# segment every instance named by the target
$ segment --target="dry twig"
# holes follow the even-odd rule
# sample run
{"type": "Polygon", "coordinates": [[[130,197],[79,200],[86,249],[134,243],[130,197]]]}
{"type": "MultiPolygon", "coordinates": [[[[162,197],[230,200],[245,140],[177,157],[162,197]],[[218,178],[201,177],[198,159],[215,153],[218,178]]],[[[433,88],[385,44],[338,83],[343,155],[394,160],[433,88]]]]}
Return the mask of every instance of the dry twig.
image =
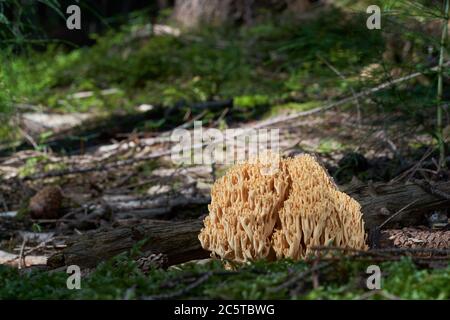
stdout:
{"type": "Polygon", "coordinates": [[[332,265],[332,261],[327,261],[329,262],[325,262],[319,263],[312,267],[307,270],[300,273],[296,273],[291,277],[290,277],[285,281],[276,287],[267,289],[270,292],[278,292],[282,290],[287,289],[298,283],[298,282],[302,280],[306,277],[318,271],[328,267],[332,265]]]}

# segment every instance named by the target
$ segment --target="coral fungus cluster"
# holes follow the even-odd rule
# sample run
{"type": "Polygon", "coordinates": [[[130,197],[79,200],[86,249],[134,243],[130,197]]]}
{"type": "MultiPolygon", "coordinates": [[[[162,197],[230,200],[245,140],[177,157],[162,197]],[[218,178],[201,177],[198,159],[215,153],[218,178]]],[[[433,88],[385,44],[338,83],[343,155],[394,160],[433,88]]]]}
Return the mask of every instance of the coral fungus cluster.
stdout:
{"type": "Polygon", "coordinates": [[[212,189],[208,215],[204,220],[204,227],[200,233],[199,238],[203,247],[219,257],[240,262],[251,260],[283,258],[302,259],[309,255],[314,247],[330,245],[366,250],[364,224],[359,203],[348,195],[340,191],[324,169],[313,156],[305,154],[297,157],[284,159],[276,158],[270,165],[273,172],[267,172],[268,161],[250,161],[236,165],[228,171],[226,175],[216,181],[212,189]],[[277,170],[273,170],[274,163],[277,170]]]}

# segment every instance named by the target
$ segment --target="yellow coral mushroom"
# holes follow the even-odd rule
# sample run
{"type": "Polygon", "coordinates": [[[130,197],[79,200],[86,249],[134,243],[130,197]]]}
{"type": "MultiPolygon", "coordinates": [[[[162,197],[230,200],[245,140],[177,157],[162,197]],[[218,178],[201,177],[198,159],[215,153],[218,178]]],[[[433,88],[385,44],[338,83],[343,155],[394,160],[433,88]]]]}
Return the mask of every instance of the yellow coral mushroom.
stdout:
{"type": "Polygon", "coordinates": [[[241,262],[250,260],[283,258],[302,259],[311,253],[311,247],[330,245],[366,250],[364,224],[359,203],[338,189],[323,167],[311,156],[306,154],[294,158],[276,159],[277,169],[267,175],[267,161],[253,161],[236,165],[213,185],[208,215],[204,220],[204,227],[198,236],[203,248],[222,258],[241,262]]]}

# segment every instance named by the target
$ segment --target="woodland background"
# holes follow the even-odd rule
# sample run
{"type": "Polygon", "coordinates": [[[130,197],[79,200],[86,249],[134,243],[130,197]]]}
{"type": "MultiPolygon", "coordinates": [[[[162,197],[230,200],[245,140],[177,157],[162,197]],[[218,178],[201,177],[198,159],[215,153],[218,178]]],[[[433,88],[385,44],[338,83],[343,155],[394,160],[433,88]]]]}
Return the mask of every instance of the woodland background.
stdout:
{"type": "Polygon", "coordinates": [[[385,299],[450,298],[448,209],[450,198],[448,142],[450,135],[449,108],[448,1],[246,0],[107,1],[5,0],[0,1],[0,280],[0,298],[15,299],[47,298],[132,299],[206,298],[385,299]],[[292,156],[304,152],[315,153],[339,185],[363,204],[371,251],[350,256],[335,248],[332,259],[320,257],[310,261],[255,262],[229,271],[200,248],[196,237],[207,209],[211,184],[228,169],[224,165],[176,166],[170,161],[170,131],[177,127],[191,129],[195,120],[203,120],[203,125],[220,129],[267,125],[281,130],[283,154],[292,156]],[[369,291],[364,287],[366,266],[377,262],[383,271],[383,290],[369,291]],[[71,263],[83,266],[82,290],[67,291],[65,267],[71,263]],[[67,30],[65,9],[73,3],[81,7],[82,30],[67,30]],[[382,8],[382,29],[368,30],[366,7],[375,4],[382,8]],[[180,229],[187,244],[179,249],[180,229]],[[135,237],[136,224],[143,236],[135,237]]]}

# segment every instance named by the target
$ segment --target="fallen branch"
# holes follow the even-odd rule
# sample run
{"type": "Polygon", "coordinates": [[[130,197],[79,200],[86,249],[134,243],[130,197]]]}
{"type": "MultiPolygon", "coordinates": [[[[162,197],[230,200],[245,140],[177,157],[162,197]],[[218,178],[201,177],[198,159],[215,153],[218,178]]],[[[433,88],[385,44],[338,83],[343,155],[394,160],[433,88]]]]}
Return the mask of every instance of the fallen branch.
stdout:
{"type": "Polygon", "coordinates": [[[52,171],[48,172],[24,177],[22,180],[25,181],[35,180],[58,177],[75,174],[84,174],[92,172],[101,171],[107,171],[115,169],[124,166],[132,165],[136,163],[156,159],[161,157],[170,155],[172,150],[168,150],[170,151],[159,152],[151,154],[147,156],[134,158],[123,160],[108,164],[104,164],[96,166],[81,168],[75,168],[62,170],[52,171]]]}
{"type": "Polygon", "coordinates": [[[196,259],[201,259],[209,257],[209,253],[203,250],[197,237],[203,223],[199,220],[175,221],[167,221],[147,220],[133,225],[123,226],[110,230],[99,230],[72,238],[67,248],[49,258],[48,265],[53,268],[74,264],[83,268],[96,266],[101,261],[106,260],[131,249],[140,241],[144,242],[141,248],[142,252],[153,252],[166,254],[168,259],[168,265],[172,265],[196,259]]]}
{"type": "Polygon", "coordinates": [[[332,262],[324,262],[317,264],[314,266],[303,272],[295,274],[294,276],[290,277],[282,283],[276,287],[274,288],[269,288],[268,291],[271,292],[278,292],[282,290],[287,289],[293,286],[294,285],[298,285],[298,283],[306,277],[314,273],[315,272],[331,266],[332,262]]]}
{"type": "MultiPolygon", "coordinates": [[[[102,230],[94,231],[73,239],[66,248],[49,259],[49,265],[56,268],[65,265],[75,264],[81,267],[92,267],[101,261],[108,259],[122,252],[130,250],[139,240],[148,239],[142,250],[166,254],[170,265],[207,257],[209,253],[203,250],[198,239],[198,235],[203,225],[201,220],[169,221],[147,220],[109,230],[102,230]]],[[[354,187],[346,191],[358,200],[362,206],[363,218],[367,229],[377,228],[387,218],[411,202],[411,197],[418,200],[403,210],[402,215],[394,217],[388,224],[393,225],[408,226],[418,224],[423,218],[423,214],[436,208],[448,206],[450,201],[439,198],[425,191],[419,186],[415,184],[398,184],[394,185],[384,184],[374,184],[376,185],[354,187]]],[[[443,182],[436,185],[441,191],[450,192],[450,182],[443,182]]]]}
{"type": "Polygon", "coordinates": [[[446,200],[450,200],[450,193],[447,191],[442,190],[438,187],[435,185],[430,184],[428,181],[418,180],[414,180],[414,184],[415,183],[422,187],[423,189],[431,194],[446,200]]]}
{"type": "MultiPolygon", "coordinates": [[[[267,127],[292,120],[300,117],[307,116],[317,113],[323,112],[328,110],[362,98],[402,82],[410,80],[423,74],[423,72],[417,72],[406,76],[386,82],[375,87],[361,92],[335,102],[306,111],[293,113],[287,116],[275,117],[275,118],[260,122],[254,126],[250,126],[227,138],[233,138],[247,134],[253,130],[267,127]]],[[[82,168],[76,168],[64,170],[52,171],[45,173],[23,177],[23,181],[49,178],[54,177],[59,177],[72,174],[83,174],[96,171],[105,171],[114,169],[123,166],[131,165],[139,162],[146,161],[162,157],[171,155],[172,150],[166,150],[168,151],[157,152],[141,157],[118,161],[114,163],[82,168]]],[[[207,144],[205,143],[202,143],[192,146],[193,149],[204,148],[207,144]]],[[[224,143],[224,139],[222,138],[214,142],[214,144],[224,143]]],[[[438,66],[433,67],[426,71],[434,71],[438,70],[438,66]]],[[[447,61],[443,66],[450,66],[450,61],[447,61]]],[[[229,101],[224,102],[229,103],[229,101]]],[[[219,104],[223,102],[218,102],[219,104]]]]}
{"type": "MultiPolygon", "coordinates": [[[[272,119],[262,122],[254,128],[260,128],[269,126],[283,122],[289,121],[301,117],[311,115],[317,113],[323,112],[332,108],[343,105],[361,98],[365,97],[382,90],[390,87],[396,84],[404,82],[410,80],[419,76],[423,74],[423,72],[416,72],[409,75],[390,81],[388,81],[375,87],[358,93],[338,101],[306,111],[299,112],[293,113],[287,116],[283,116],[272,119]]],[[[428,71],[437,71],[439,67],[438,65],[427,70],[428,71]]],[[[450,61],[447,61],[443,66],[450,66],[450,61]]]]}
{"type": "MultiPolygon", "coordinates": [[[[423,214],[435,210],[447,207],[450,203],[450,201],[434,195],[428,192],[416,183],[404,184],[392,184],[378,183],[348,188],[344,186],[341,189],[356,199],[361,205],[366,229],[370,230],[376,228],[383,224],[386,220],[392,217],[386,225],[386,227],[412,226],[413,225],[423,224],[424,216],[423,214]],[[402,215],[395,214],[403,208],[402,215]],[[415,203],[411,203],[411,199],[414,199],[415,203]]],[[[450,193],[450,182],[439,182],[434,185],[435,188],[445,193],[450,193]]]]}
{"type": "Polygon", "coordinates": [[[47,261],[47,257],[43,256],[21,256],[14,254],[8,253],[0,250],[0,265],[6,265],[19,268],[28,267],[35,265],[45,265],[47,261]]]}
{"type": "Polygon", "coordinates": [[[211,271],[206,273],[197,279],[197,280],[183,288],[171,294],[160,295],[154,296],[145,297],[144,300],[156,300],[169,299],[173,299],[179,297],[188,293],[192,290],[198,287],[202,284],[206,282],[213,274],[211,271]]]}

